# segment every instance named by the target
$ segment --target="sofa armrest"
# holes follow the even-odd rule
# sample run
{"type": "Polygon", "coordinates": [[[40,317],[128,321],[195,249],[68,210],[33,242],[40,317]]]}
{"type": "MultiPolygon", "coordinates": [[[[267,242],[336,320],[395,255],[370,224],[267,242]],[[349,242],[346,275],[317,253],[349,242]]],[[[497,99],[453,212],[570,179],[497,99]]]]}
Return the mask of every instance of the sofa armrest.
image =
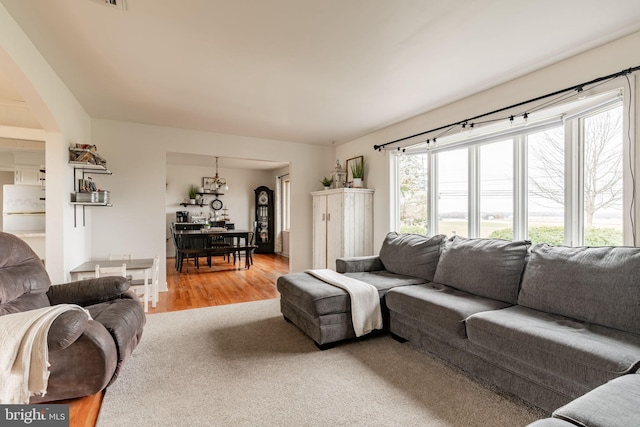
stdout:
{"type": "Polygon", "coordinates": [[[52,305],[64,303],[86,306],[103,302],[118,298],[128,290],[130,285],[128,279],[124,277],[109,276],[111,277],[92,278],[69,283],[50,286],[47,295],[52,305]]]}
{"type": "Polygon", "coordinates": [[[118,361],[118,354],[115,342],[108,330],[99,322],[94,320],[89,320],[86,328],[79,338],[66,348],[62,350],[49,352],[50,373],[46,396],[35,395],[30,397],[30,403],[51,402],[81,396],[92,395],[104,389],[114,377],[118,361]]]}
{"type": "Polygon", "coordinates": [[[53,322],[50,327],[47,338],[48,347],[49,351],[63,350],[73,343],[84,333],[87,328],[89,320],[87,313],[79,310],[70,310],[59,315],[53,322]]]}
{"type": "Polygon", "coordinates": [[[336,260],[336,271],[340,273],[366,272],[384,270],[385,268],[378,255],[366,256],[356,257],[340,258],[336,260]]]}

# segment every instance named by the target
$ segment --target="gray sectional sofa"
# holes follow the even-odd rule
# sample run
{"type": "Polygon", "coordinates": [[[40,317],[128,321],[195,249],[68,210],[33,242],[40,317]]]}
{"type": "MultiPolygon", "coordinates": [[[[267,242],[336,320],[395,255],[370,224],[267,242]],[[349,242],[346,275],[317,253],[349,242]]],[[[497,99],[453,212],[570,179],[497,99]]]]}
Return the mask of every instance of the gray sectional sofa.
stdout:
{"type": "MultiPolygon", "coordinates": [[[[640,248],[622,247],[556,247],[543,244],[531,247],[527,241],[433,237],[388,233],[378,256],[341,259],[337,261],[337,271],[375,285],[379,290],[387,329],[399,340],[408,340],[418,347],[458,367],[474,376],[549,412],[571,403],[579,408],[594,408],[593,404],[579,405],[578,396],[589,398],[589,392],[599,386],[617,389],[617,381],[624,382],[625,394],[630,388],[640,395],[640,376],[635,375],[640,366],[640,248]]],[[[353,337],[353,330],[349,331],[349,298],[346,292],[312,278],[306,273],[293,273],[278,279],[283,315],[312,337],[319,346],[353,337]]],[[[561,425],[562,421],[580,424],[576,419],[555,413],[548,425],[561,425]]]]}

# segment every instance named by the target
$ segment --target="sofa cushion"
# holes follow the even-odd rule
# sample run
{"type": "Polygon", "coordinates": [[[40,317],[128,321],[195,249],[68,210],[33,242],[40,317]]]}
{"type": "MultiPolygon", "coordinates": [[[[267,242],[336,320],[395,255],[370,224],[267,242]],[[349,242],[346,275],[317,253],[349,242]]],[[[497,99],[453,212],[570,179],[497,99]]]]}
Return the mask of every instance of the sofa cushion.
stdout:
{"type": "Polygon", "coordinates": [[[500,309],[510,305],[507,303],[485,298],[460,291],[438,283],[429,283],[427,284],[391,289],[386,296],[386,303],[388,308],[429,326],[456,335],[461,338],[466,338],[466,334],[464,321],[469,315],[483,311],[500,309]]]}
{"type": "Polygon", "coordinates": [[[385,268],[378,255],[373,255],[369,256],[365,256],[341,258],[336,259],[336,271],[340,273],[365,272],[385,270],[385,268]]]}
{"type": "Polygon", "coordinates": [[[420,277],[402,275],[389,272],[389,271],[382,270],[380,271],[345,273],[345,275],[369,284],[377,288],[380,295],[382,297],[391,289],[407,286],[425,283],[426,281],[420,277]]]}
{"type": "Polygon", "coordinates": [[[553,313],[634,333],[640,335],[640,248],[620,247],[561,247],[539,244],[532,248],[528,264],[523,275],[522,284],[518,300],[518,304],[546,312],[553,313]]]}
{"type": "Polygon", "coordinates": [[[51,282],[43,263],[31,248],[22,240],[12,234],[4,233],[0,233],[0,284],[0,304],[7,304],[25,294],[32,293],[45,293],[50,286],[51,282]]]}
{"type": "Polygon", "coordinates": [[[27,293],[5,304],[0,304],[0,315],[15,313],[46,307],[51,305],[45,293],[27,293]]]}
{"type": "Polygon", "coordinates": [[[561,316],[542,312],[520,306],[514,306],[500,310],[487,311],[471,315],[466,322],[467,336],[473,344],[499,352],[506,357],[521,361],[531,366],[543,368],[548,372],[572,381],[594,387],[622,374],[635,371],[640,365],[640,336],[597,325],[577,321],[561,316]]]}
{"type": "MultiPolygon", "coordinates": [[[[351,311],[349,295],[346,291],[340,288],[326,283],[307,273],[290,273],[277,278],[277,288],[281,295],[281,298],[305,313],[312,318],[335,313],[346,313],[351,311]]],[[[380,271],[361,273],[347,273],[346,275],[370,284],[378,288],[379,293],[382,297],[391,287],[411,285],[424,282],[424,279],[408,276],[397,275],[384,271],[380,271]]]]}
{"type": "Polygon", "coordinates": [[[433,281],[447,285],[473,294],[514,304],[516,303],[520,281],[528,252],[529,241],[517,241],[513,242],[499,239],[469,239],[453,236],[444,247],[434,277],[433,281]]]}
{"type": "Polygon", "coordinates": [[[446,238],[444,235],[438,235],[431,237],[415,234],[401,234],[394,232],[387,234],[380,251],[379,256],[386,270],[398,274],[419,277],[426,280],[432,281],[438,263],[442,245],[446,238]]]}
{"type": "Polygon", "coordinates": [[[554,411],[553,416],[559,419],[567,420],[578,426],[605,427],[626,427],[640,424],[640,384],[640,374],[629,374],[612,380],[605,384],[600,386],[562,407],[554,411]]]}
{"type": "Polygon", "coordinates": [[[329,285],[306,273],[291,273],[281,276],[277,280],[277,288],[281,295],[281,299],[288,301],[289,303],[313,318],[326,314],[345,312],[350,311],[349,304],[350,304],[347,292],[337,287],[329,285]]]}

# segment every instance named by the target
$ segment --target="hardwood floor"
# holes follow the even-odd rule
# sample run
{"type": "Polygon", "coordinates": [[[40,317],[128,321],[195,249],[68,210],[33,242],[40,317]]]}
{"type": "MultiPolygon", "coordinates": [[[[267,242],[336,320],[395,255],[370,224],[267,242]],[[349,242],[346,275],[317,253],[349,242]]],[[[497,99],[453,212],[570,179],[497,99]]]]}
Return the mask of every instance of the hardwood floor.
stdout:
{"type": "MultiPolygon", "coordinates": [[[[188,273],[185,262],[182,275],[175,271],[173,258],[166,259],[166,267],[168,292],[160,292],[159,301],[156,308],[149,307],[148,315],[165,312],[275,298],[280,297],[276,287],[276,279],[289,271],[288,258],[269,254],[253,254],[254,263],[249,270],[244,269],[244,260],[235,266],[219,257],[214,258],[211,267],[206,266],[206,262],[201,262],[200,270],[194,267],[193,262],[189,262],[188,273]]],[[[94,395],[55,403],[70,404],[70,427],[91,427],[95,426],[103,397],[103,391],[94,395]]]]}

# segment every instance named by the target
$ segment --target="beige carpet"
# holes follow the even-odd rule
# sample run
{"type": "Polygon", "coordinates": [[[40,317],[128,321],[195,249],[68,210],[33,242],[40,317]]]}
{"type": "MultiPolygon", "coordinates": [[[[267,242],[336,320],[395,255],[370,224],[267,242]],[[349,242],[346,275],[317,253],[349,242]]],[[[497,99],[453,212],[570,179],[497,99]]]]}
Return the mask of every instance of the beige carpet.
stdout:
{"type": "Polygon", "coordinates": [[[239,304],[149,315],[142,340],[118,380],[107,390],[98,421],[100,427],[127,426],[408,426],[524,426],[538,418],[535,413],[487,389],[405,344],[400,344],[385,334],[321,351],[293,325],[285,322],[280,314],[278,299],[239,304]]]}

